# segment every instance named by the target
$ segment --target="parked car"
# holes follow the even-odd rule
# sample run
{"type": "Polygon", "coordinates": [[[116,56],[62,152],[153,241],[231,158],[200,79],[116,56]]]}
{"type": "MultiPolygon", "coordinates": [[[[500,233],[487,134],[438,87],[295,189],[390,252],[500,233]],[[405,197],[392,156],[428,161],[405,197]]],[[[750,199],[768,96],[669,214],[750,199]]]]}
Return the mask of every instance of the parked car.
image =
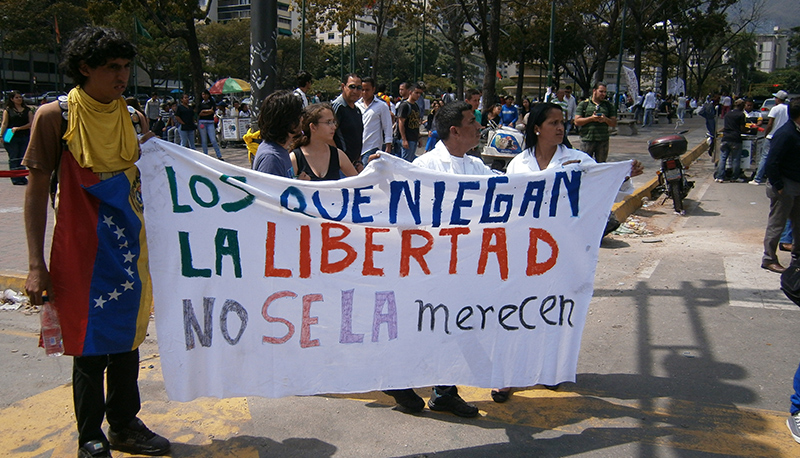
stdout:
{"type": "Polygon", "coordinates": [[[769,112],[775,105],[776,103],[776,99],[774,98],[770,98],[765,100],[760,109],[763,118],[766,119],[769,112]]]}
{"type": "Polygon", "coordinates": [[[26,105],[33,106],[37,106],[41,103],[42,97],[42,95],[31,93],[24,93],[23,96],[23,101],[26,105]]]}
{"type": "Polygon", "coordinates": [[[41,102],[42,98],[44,102],[47,103],[57,100],[57,98],[61,95],[67,95],[65,92],[61,91],[49,91],[42,95],[41,102]]]}

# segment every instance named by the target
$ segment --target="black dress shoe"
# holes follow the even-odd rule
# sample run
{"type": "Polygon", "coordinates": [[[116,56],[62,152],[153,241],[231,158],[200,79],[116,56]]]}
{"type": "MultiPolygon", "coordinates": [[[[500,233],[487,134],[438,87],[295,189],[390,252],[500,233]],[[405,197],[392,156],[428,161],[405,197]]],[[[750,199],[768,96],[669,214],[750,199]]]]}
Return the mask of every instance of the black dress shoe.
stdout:
{"type": "Polygon", "coordinates": [[[762,268],[773,272],[781,274],[782,273],[787,269],[778,263],[771,263],[769,264],[762,264],[762,268]]]}

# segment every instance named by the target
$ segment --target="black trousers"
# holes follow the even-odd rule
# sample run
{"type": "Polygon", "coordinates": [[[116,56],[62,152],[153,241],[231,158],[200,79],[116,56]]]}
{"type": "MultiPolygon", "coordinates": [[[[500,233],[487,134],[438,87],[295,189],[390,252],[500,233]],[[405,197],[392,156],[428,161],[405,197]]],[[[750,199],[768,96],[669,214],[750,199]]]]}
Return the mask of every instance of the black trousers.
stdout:
{"type": "Polygon", "coordinates": [[[89,441],[100,440],[109,445],[101,427],[105,415],[111,429],[117,430],[127,426],[137,415],[141,406],[138,386],[139,352],[138,349],[126,353],[106,355],[74,357],[73,368],[73,399],[79,435],[79,446],[89,441]],[[107,397],[104,392],[104,371],[108,392],[107,397]]]}

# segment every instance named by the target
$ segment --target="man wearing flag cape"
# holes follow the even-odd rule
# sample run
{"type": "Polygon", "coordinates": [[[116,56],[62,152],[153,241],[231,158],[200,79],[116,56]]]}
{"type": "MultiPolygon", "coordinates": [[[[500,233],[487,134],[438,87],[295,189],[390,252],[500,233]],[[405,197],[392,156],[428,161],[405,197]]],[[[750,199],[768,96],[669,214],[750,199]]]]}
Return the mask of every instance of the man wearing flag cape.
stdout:
{"type": "Polygon", "coordinates": [[[79,436],[78,457],[110,457],[110,448],[134,454],[163,455],[171,449],[169,441],[149,430],[137,417],[141,405],[138,386],[139,346],[145,338],[152,302],[152,294],[142,210],[139,171],[135,165],[140,153],[138,140],[122,95],[129,79],[135,47],[117,31],[98,27],[87,27],[77,31],[65,49],[63,67],[77,85],[67,97],[43,106],[34,119],[30,144],[23,162],[30,170],[30,184],[26,192],[25,219],[29,253],[29,269],[26,290],[33,304],[42,304],[45,291],[56,309],[62,326],[65,354],[73,356],[73,398],[79,436]],[[48,199],[52,183],[58,183],[53,197],[56,219],[48,269],[43,248],[47,217],[48,199]],[[109,424],[108,438],[101,429],[104,416],[109,424]],[[104,394],[104,371],[108,392],[104,394]]]}

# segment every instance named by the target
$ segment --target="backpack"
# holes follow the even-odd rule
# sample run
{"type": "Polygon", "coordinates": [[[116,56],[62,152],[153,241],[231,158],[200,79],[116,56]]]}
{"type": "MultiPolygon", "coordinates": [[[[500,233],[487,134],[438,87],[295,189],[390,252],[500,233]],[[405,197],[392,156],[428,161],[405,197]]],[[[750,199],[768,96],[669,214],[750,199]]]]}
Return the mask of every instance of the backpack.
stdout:
{"type": "Polygon", "coordinates": [[[785,295],[797,305],[800,306],[800,266],[792,264],[781,274],[780,286],[785,295]]]}

